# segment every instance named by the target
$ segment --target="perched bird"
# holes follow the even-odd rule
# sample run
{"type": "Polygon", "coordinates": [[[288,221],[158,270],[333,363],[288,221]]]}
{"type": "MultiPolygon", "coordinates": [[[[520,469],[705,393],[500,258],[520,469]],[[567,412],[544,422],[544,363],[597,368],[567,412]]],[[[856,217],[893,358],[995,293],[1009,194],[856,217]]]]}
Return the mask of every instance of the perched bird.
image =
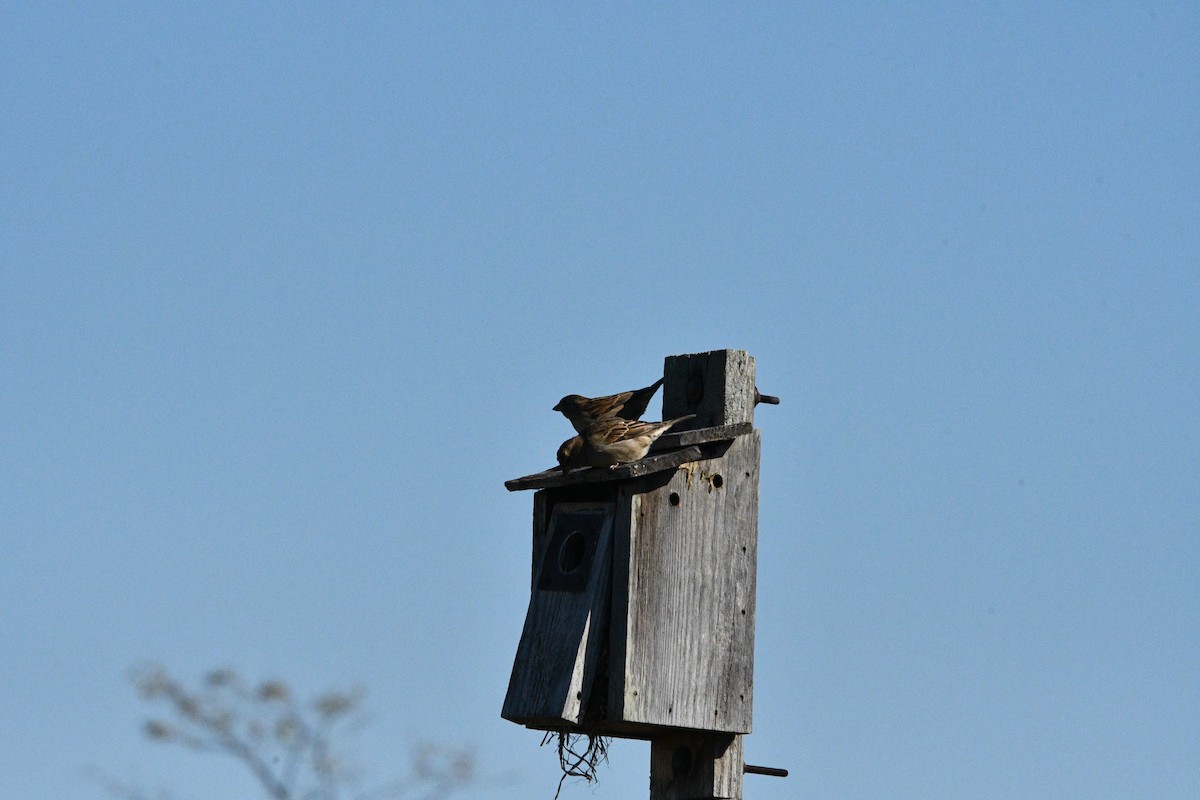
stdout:
{"type": "Polygon", "coordinates": [[[554,406],[554,410],[559,411],[570,421],[577,432],[582,434],[589,425],[596,420],[608,417],[617,417],[627,420],[638,420],[646,410],[652,397],[663,383],[663,378],[644,388],[603,397],[589,398],[574,394],[565,396],[554,406]]]}
{"type": "Polygon", "coordinates": [[[620,464],[636,461],[646,456],[652,444],[669,429],[678,423],[694,418],[694,413],[666,421],[650,422],[627,420],[617,417],[603,417],[590,424],[581,435],[568,440],[561,445],[558,452],[559,463],[564,473],[575,467],[585,466],[614,468],[620,464]]]}
{"type": "Polygon", "coordinates": [[[582,460],[582,449],[583,439],[577,435],[561,443],[557,453],[557,460],[561,470],[564,474],[575,468],[587,466],[582,460]]]}

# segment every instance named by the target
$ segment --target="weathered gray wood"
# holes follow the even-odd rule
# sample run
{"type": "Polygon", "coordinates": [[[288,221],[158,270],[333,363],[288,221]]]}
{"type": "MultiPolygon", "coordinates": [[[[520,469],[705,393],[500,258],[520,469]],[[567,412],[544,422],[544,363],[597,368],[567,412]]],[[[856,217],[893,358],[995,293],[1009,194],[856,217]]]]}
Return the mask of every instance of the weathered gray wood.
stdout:
{"type": "Polygon", "coordinates": [[[650,800],[742,800],[744,737],[740,735],[678,732],[657,736],[651,740],[651,765],[650,800]]]}
{"type": "MultiPolygon", "coordinates": [[[[601,650],[607,631],[611,592],[611,545],[614,509],[611,503],[560,503],[554,507],[546,528],[553,529],[560,515],[576,512],[594,512],[604,514],[605,520],[596,539],[585,586],[577,591],[538,587],[544,565],[536,578],[502,713],[503,718],[526,725],[555,727],[581,722],[598,668],[601,650]]],[[[555,557],[555,553],[545,553],[547,559],[555,557]]]]}
{"type": "Polygon", "coordinates": [[[683,426],[697,428],[746,422],[753,423],[756,394],[755,384],[756,374],[755,359],[744,350],[716,350],[702,353],[668,356],[664,364],[663,412],[665,420],[694,412],[698,417],[683,426]]]}
{"type": "Polygon", "coordinates": [[[732,440],[738,436],[750,433],[753,429],[753,424],[748,422],[710,427],[665,434],[651,446],[651,453],[685,446],[705,444],[718,441],[732,440]]]}
{"type": "Polygon", "coordinates": [[[504,486],[510,491],[550,488],[579,484],[621,481],[675,468],[684,463],[697,460],[701,455],[699,448],[693,446],[682,450],[654,455],[614,468],[580,468],[565,474],[556,468],[506,481],[504,486]]]}
{"type": "Polygon", "coordinates": [[[612,634],[610,650],[609,719],[616,722],[738,733],[750,733],[752,720],[759,435],[756,431],[735,440],[721,458],[696,462],[676,471],[666,484],[650,491],[637,491],[638,487],[621,487],[617,503],[612,634]]]}
{"type": "Polygon", "coordinates": [[[540,566],[544,557],[544,552],[550,536],[549,519],[551,508],[546,491],[537,491],[534,496],[533,525],[532,537],[531,594],[536,591],[537,580],[540,566]]]}

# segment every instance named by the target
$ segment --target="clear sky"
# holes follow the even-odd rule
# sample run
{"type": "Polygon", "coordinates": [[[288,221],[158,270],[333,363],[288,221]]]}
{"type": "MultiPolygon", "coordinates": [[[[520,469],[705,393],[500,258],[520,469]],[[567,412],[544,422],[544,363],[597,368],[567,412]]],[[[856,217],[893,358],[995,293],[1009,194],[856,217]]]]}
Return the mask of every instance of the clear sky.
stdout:
{"type": "MultiPolygon", "coordinates": [[[[144,742],[127,668],[150,659],[187,678],[221,666],[288,680],[305,693],[362,682],[374,721],[358,739],[362,765],[384,778],[417,740],[475,746],[487,781],[472,798],[550,798],[558,768],[535,734],[498,718],[528,599],[530,493],[506,493],[502,481],[547,467],[570,428],[550,407],[565,393],[603,394],[653,381],[666,355],[735,346],[757,357],[760,387],[784,401],[757,414],[763,440],[755,723],[747,760],[791,769],[790,779],[747,778],[748,798],[1047,798],[1200,798],[1200,14],[1194,4],[811,4],[11,4],[0,12],[0,798],[82,800],[105,796],[80,773],[89,764],[190,800],[254,796],[233,765],[144,742]]],[[[648,746],[617,745],[597,787],[569,784],[563,798],[645,797],[648,746]]]]}

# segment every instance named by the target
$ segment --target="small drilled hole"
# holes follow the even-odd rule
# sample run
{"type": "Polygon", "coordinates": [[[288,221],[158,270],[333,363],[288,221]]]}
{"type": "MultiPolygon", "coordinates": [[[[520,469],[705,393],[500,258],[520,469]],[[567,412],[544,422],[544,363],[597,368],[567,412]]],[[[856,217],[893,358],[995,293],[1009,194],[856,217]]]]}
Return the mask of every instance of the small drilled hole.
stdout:
{"type": "Polygon", "coordinates": [[[680,498],[679,494],[675,492],[671,492],[668,499],[671,506],[680,506],[680,498]]]}
{"type": "Polygon", "coordinates": [[[715,474],[712,478],[712,486],[715,488],[721,488],[723,485],[723,477],[719,474],[715,474]]]}

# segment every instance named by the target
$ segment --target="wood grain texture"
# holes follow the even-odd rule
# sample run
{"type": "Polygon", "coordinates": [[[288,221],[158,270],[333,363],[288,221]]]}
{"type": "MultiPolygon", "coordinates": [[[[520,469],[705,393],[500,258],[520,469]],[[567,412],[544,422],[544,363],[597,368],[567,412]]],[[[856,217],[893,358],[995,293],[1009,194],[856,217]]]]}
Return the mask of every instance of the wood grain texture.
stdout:
{"type": "Polygon", "coordinates": [[[654,737],[651,741],[651,763],[650,800],[742,800],[744,759],[744,739],[741,735],[677,732],[654,737]]]}
{"type": "Polygon", "coordinates": [[[756,368],[754,358],[742,350],[717,350],[700,353],[668,356],[664,363],[663,414],[668,419],[691,413],[698,415],[695,419],[680,425],[685,429],[754,422],[756,368]]]}
{"type": "Polygon", "coordinates": [[[531,594],[536,591],[539,568],[544,557],[544,551],[550,535],[549,520],[549,515],[552,509],[547,492],[543,490],[534,493],[533,515],[531,581],[530,586],[531,594]]]}
{"type": "Polygon", "coordinates": [[[550,488],[583,484],[623,481],[666,470],[674,469],[681,464],[698,459],[702,452],[694,446],[681,450],[653,455],[612,469],[604,468],[580,468],[564,474],[557,468],[506,481],[504,486],[510,491],[550,488]]]}
{"type": "MultiPolygon", "coordinates": [[[[611,600],[611,548],[614,508],[612,503],[558,503],[551,514],[546,529],[553,530],[560,515],[580,512],[605,514],[605,519],[590,553],[590,569],[586,583],[581,591],[561,591],[537,588],[540,574],[534,576],[534,586],[502,711],[504,719],[532,726],[559,727],[580,722],[598,669],[601,650],[606,636],[611,600]]],[[[547,558],[556,556],[542,548],[547,558]]]]}
{"type": "Polygon", "coordinates": [[[698,445],[734,439],[738,436],[750,433],[753,429],[752,423],[745,422],[670,433],[665,434],[651,446],[651,453],[692,445],[698,445]]]}
{"type": "Polygon", "coordinates": [[[752,720],[759,437],[756,431],[736,439],[721,458],[691,463],[678,470],[664,486],[642,493],[629,486],[618,494],[614,556],[614,583],[609,698],[610,721],[738,733],[750,733],[752,720]]]}

